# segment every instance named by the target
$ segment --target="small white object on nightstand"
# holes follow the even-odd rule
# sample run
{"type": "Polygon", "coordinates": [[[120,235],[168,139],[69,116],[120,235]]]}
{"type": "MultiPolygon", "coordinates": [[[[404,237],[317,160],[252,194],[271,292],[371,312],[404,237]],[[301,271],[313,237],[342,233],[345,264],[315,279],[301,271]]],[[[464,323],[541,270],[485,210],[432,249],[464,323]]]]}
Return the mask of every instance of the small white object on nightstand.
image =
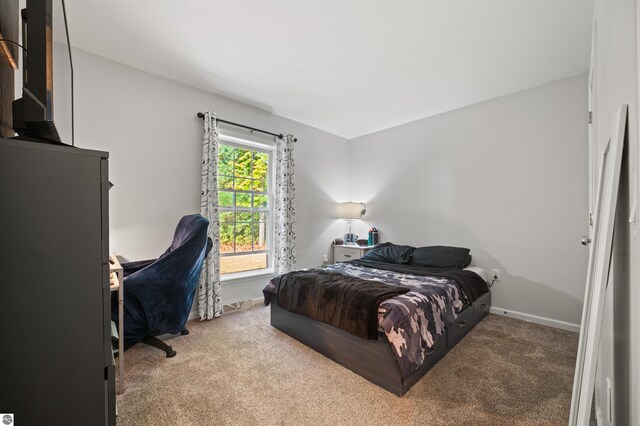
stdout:
{"type": "Polygon", "coordinates": [[[335,263],[348,261],[356,259],[360,259],[366,253],[374,247],[372,246],[346,245],[334,245],[333,251],[335,263]]]}

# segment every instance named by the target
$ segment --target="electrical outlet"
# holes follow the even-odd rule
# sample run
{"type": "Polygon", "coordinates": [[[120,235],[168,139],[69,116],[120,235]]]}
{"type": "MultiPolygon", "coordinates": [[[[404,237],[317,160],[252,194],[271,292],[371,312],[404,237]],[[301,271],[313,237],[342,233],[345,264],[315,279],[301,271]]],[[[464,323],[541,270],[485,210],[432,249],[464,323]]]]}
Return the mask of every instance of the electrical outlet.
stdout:
{"type": "Polygon", "coordinates": [[[328,257],[327,255],[323,255],[323,262],[326,262],[324,263],[328,262],[328,257]]]}
{"type": "Polygon", "coordinates": [[[499,269],[492,269],[492,277],[491,275],[492,280],[500,281],[501,280],[500,276],[501,270],[499,269]]]}

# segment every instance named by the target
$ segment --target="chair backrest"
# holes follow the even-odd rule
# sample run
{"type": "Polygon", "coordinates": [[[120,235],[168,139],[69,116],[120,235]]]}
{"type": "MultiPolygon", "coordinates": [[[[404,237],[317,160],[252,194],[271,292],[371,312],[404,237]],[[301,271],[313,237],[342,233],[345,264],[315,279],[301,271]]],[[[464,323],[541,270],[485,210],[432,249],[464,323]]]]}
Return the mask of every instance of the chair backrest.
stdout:
{"type": "Polygon", "coordinates": [[[125,277],[125,309],[128,313],[129,322],[125,321],[125,329],[128,325],[131,340],[137,340],[148,334],[154,335],[180,332],[184,326],[190,312],[204,260],[212,245],[207,235],[209,221],[200,214],[183,216],[177,226],[172,244],[161,257],[149,265],[125,277]]]}
{"type": "MultiPolygon", "coordinates": [[[[173,252],[173,251],[186,244],[201,244],[202,240],[202,234],[206,235],[209,224],[209,221],[203,216],[199,214],[183,216],[176,227],[172,243],[170,246],[159,258],[161,258],[173,252]]],[[[204,240],[206,245],[206,237],[204,240]]]]}

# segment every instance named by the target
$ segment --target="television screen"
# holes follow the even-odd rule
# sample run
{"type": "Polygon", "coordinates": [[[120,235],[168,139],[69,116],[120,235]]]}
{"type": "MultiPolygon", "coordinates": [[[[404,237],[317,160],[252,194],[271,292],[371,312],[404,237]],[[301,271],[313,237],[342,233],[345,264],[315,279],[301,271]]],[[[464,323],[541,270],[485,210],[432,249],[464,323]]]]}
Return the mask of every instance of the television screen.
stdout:
{"type": "Polygon", "coordinates": [[[21,89],[21,98],[14,101],[13,109],[14,129],[21,138],[74,145],[73,116],[73,73],[67,25],[67,18],[64,0],[26,0],[26,7],[21,11],[22,27],[22,42],[24,47],[22,59],[22,79],[17,79],[21,89]]]}

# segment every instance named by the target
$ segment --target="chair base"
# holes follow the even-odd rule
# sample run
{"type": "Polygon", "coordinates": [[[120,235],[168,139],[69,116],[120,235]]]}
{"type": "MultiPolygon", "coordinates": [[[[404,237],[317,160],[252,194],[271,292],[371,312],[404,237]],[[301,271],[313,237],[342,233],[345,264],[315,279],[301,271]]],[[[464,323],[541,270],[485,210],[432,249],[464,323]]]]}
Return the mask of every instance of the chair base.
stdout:
{"type": "Polygon", "coordinates": [[[142,342],[149,345],[157,348],[164,351],[166,353],[166,357],[169,358],[174,357],[177,353],[173,350],[171,346],[168,345],[164,342],[153,336],[146,336],[142,338],[142,342]]]}
{"type": "MultiPolygon", "coordinates": [[[[167,358],[172,358],[178,353],[172,349],[173,348],[161,340],[153,336],[148,335],[142,338],[141,342],[149,345],[159,349],[165,352],[167,358]]],[[[182,335],[189,335],[189,330],[185,328],[179,333],[182,335]]]]}

